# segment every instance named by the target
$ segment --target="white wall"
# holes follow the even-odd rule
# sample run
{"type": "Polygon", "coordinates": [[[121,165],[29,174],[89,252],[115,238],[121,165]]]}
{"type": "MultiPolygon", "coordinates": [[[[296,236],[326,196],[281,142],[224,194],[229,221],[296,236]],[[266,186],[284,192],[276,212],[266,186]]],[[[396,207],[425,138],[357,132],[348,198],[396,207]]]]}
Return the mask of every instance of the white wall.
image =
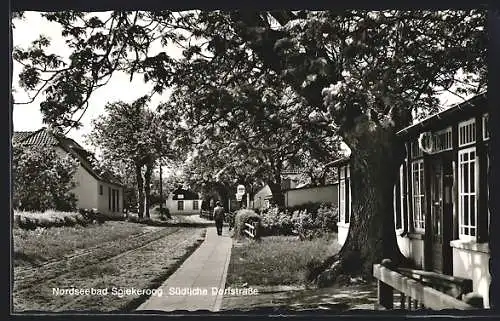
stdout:
{"type": "Polygon", "coordinates": [[[98,184],[96,192],[98,196],[98,211],[109,216],[116,217],[122,217],[123,215],[124,197],[123,188],[116,185],[103,182],[98,182],[98,184]],[[112,212],[112,206],[110,211],[109,206],[109,186],[112,190],[114,189],[118,189],[119,204],[119,208],[112,212]],[[103,193],[101,196],[99,193],[99,186],[102,185],[103,189],[103,193]]]}
{"type": "Polygon", "coordinates": [[[289,190],[284,193],[285,199],[285,206],[290,207],[305,204],[311,202],[315,203],[320,202],[327,202],[335,204],[333,205],[338,205],[338,185],[327,185],[329,186],[314,187],[297,189],[289,190]]]}
{"type": "Polygon", "coordinates": [[[253,200],[253,208],[256,209],[262,209],[264,206],[264,200],[270,198],[268,197],[272,197],[272,193],[270,187],[266,185],[254,195],[253,200]]]}
{"type": "Polygon", "coordinates": [[[200,214],[201,212],[202,201],[201,199],[197,200],[198,202],[198,209],[196,210],[193,209],[193,200],[182,200],[184,204],[184,210],[180,211],[178,209],[178,201],[180,200],[172,200],[171,195],[168,200],[166,202],[166,206],[169,210],[170,214],[175,215],[187,215],[200,214]]]}
{"type": "MultiPolygon", "coordinates": [[[[101,213],[110,216],[118,217],[123,215],[123,188],[116,185],[99,181],[93,176],[80,164],[75,175],[76,186],[73,190],[77,199],[77,208],[92,209],[96,209],[101,213]],[[112,212],[109,208],[108,197],[108,187],[119,190],[119,211],[112,212]],[[103,185],[103,195],[99,195],[99,186],[103,185]]],[[[56,147],[56,153],[61,156],[65,156],[68,155],[66,151],[59,147],[56,147]]]]}
{"type": "Polygon", "coordinates": [[[338,222],[337,224],[338,230],[338,236],[337,234],[339,244],[342,245],[344,244],[348,234],[349,228],[349,224],[342,223],[338,222]]]}
{"type": "MultiPolygon", "coordinates": [[[[456,276],[471,279],[473,283],[473,291],[479,293],[483,298],[483,302],[486,308],[489,308],[489,286],[491,281],[491,277],[489,273],[489,254],[488,245],[487,243],[483,245],[481,251],[455,247],[453,247],[453,275],[456,276]]],[[[458,241],[452,241],[453,244],[458,241]]]]}

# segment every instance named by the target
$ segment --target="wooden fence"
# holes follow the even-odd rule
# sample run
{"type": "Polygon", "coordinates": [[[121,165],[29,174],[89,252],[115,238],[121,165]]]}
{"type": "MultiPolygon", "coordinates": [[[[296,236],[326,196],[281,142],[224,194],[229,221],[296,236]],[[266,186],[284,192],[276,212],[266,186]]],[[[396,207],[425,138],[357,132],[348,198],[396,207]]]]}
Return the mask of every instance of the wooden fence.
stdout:
{"type": "Polygon", "coordinates": [[[427,271],[397,268],[392,269],[383,264],[375,264],[373,267],[373,275],[378,281],[378,309],[392,309],[397,308],[409,310],[426,309],[438,310],[445,309],[458,309],[465,310],[482,308],[482,303],[469,304],[462,300],[466,294],[472,292],[472,281],[468,279],[459,278],[427,271]],[[395,294],[399,297],[396,301],[395,294]]]}
{"type": "Polygon", "coordinates": [[[250,223],[245,223],[245,227],[244,232],[247,236],[253,239],[257,238],[257,230],[259,222],[258,221],[254,221],[250,223]]]}

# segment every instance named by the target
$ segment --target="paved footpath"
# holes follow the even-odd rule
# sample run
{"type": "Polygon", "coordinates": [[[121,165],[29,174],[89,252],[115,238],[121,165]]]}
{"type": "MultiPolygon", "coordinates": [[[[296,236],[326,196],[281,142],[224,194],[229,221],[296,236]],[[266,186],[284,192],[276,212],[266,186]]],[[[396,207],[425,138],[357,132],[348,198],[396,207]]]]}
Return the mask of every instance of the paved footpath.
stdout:
{"type": "Polygon", "coordinates": [[[218,236],[215,227],[212,226],[207,228],[207,233],[204,241],[200,246],[160,287],[162,290],[162,296],[153,295],[136,310],[148,310],[165,311],[186,310],[191,311],[200,310],[219,311],[221,306],[223,295],[222,293],[214,293],[213,288],[220,289],[224,289],[231,251],[232,244],[232,240],[225,225],[222,236],[218,236]]]}

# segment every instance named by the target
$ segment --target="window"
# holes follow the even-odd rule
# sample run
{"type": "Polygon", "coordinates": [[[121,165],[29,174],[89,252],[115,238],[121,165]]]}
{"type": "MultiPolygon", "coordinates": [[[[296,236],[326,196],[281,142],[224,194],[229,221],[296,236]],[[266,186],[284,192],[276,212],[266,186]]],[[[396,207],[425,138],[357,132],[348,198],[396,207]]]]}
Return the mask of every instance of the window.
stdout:
{"type": "Polygon", "coordinates": [[[345,195],[345,181],[346,180],[342,179],[339,184],[339,222],[344,223],[345,221],[346,208],[345,195]]]}
{"type": "Polygon", "coordinates": [[[433,134],[433,153],[435,153],[452,149],[452,131],[451,127],[449,127],[445,129],[437,132],[433,134]]]}
{"type": "Polygon", "coordinates": [[[103,186],[101,185],[99,185],[99,195],[103,195],[103,186]]]}
{"type": "Polygon", "coordinates": [[[193,210],[199,210],[199,201],[197,200],[193,200],[193,210]]]}
{"type": "Polygon", "coordinates": [[[475,120],[473,117],[472,119],[460,123],[458,127],[459,140],[458,144],[460,147],[463,146],[473,143],[476,141],[476,133],[475,120]]]}
{"type": "Polygon", "coordinates": [[[112,211],[115,212],[116,210],[116,191],[114,188],[112,191],[112,211]]]}
{"type": "Polygon", "coordinates": [[[483,117],[483,125],[482,130],[483,136],[483,140],[485,140],[489,139],[490,135],[489,130],[489,118],[488,114],[484,114],[483,117]]]}
{"type": "Polygon", "coordinates": [[[424,179],[423,160],[419,160],[412,163],[412,172],[413,194],[413,219],[414,229],[417,231],[424,231],[425,227],[425,216],[423,208],[424,208],[424,194],[425,190],[424,183],[424,179]]]}
{"type": "Polygon", "coordinates": [[[346,213],[345,222],[347,225],[350,221],[351,209],[351,194],[350,183],[349,172],[349,168],[348,166],[347,174],[348,176],[345,181],[346,191],[346,213]]]}
{"type": "Polygon", "coordinates": [[[348,224],[350,219],[350,194],[349,181],[350,171],[349,166],[344,166],[339,168],[339,222],[342,223],[348,224]]]}
{"type": "Polygon", "coordinates": [[[488,225],[486,230],[488,231],[488,235],[490,235],[489,229],[490,227],[490,197],[489,178],[489,171],[490,161],[489,154],[488,151],[486,155],[487,163],[487,173],[486,177],[487,195],[487,206],[488,218],[487,223],[488,225]]]}
{"type": "Polygon", "coordinates": [[[477,184],[476,178],[477,174],[477,167],[475,147],[470,148],[459,151],[459,222],[459,238],[467,240],[475,240],[477,235],[477,184]]]}
{"type": "Polygon", "coordinates": [[[116,211],[119,212],[120,210],[119,193],[120,195],[118,188],[116,191],[116,211]]]}
{"type": "Polygon", "coordinates": [[[112,208],[112,198],[111,193],[112,195],[111,188],[112,187],[108,187],[108,205],[110,212],[112,208]]]}
{"type": "Polygon", "coordinates": [[[395,224],[396,229],[403,229],[403,220],[402,216],[404,212],[404,178],[403,165],[400,165],[400,171],[399,180],[394,187],[394,197],[393,195],[394,202],[395,224]]]}
{"type": "Polygon", "coordinates": [[[418,142],[419,141],[415,141],[411,143],[411,154],[412,158],[417,158],[423,156],[423,152],[420,148],[418,142]]]}
{"type": "Polygon", "coordinates": [[[184,202],[185,201],[179,200],[177,204],[177,207],[178,211],[183,211],[184,209],[184,202]]]}

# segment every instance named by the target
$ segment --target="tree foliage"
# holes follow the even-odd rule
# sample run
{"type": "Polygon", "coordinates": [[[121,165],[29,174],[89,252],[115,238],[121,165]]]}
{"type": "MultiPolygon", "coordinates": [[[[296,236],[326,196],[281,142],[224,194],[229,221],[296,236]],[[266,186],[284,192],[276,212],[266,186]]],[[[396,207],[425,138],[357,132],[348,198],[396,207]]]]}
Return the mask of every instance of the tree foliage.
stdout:
{"type": "Polygon", "coordinates": [[[98,118],[93,121],[94,128],[89,138],[91,142],[101,150],[102,158],[110,164],[121,163],[123,171],[122,175],[134,172],[136,187],[139,214],[142,218],[143,213],[149,218],[149,200],[151,184],[152,171],[159,158],[163,157],[174,159],[179,156],[179,151],[176,147],[177,138],[182,137],[183,133],[178,126],[179,122],[174,113],[170,113],[170,117],[166,117],[166,114],[160,115],[156,112],[149,109],[147,105],[148,101],[147,97],[142,97],[130,104],[123,102],[108,103],[105,107],[106,115],[98,118]]]}
{"type": "Polygon", "coordinates": [[[107,22],[92,18],[92,14],[66,12],[45,14],[47,18],[59,23],[74,52],[69,63],[63,66],[59,58],[46,54],[47,39],[41,38],[26,50],[15,49],[14,58],[26,66],[20,77],[23,88],[35,93],[45,84],[47,98],[41,106],[47,121],[70,126],[74,111],[82,109],[89,94],[117,69],[132,75],[139,73],[159,91],[171,85],[175,88],[171,102],[162,112],[177,111],[189,130],[176,141],[192,146],[191,165],[211,171],[213,179],[227,174],[232,180],[259,179],[277,186],[280,171],[290,164],[312,164],[325,167],[335,157],[340,137],[351,148],[352,214],[348,238],[338,257],[325,261],[325,268],[338,259],[344,263],[350,258],[368,274],[372,264],[387,256],[401,262],[402,256],[397,246],[394,233],[392,190],[405,149],[395,133],[416,119],[439,110],[439,95],[445,92],[463,97],[486,89],[486,14],[484,10],[403,11],[399,10],[372,11],[356,10],[304,11],[192,11],[184,13],[113,12],[107,22]],[[164,53],[151,54],[153,39],[159,39],[165,45],[169,40],[184,48],[184,58],[176,62],[164,53]],[[45,81],[40,76],[46,69],[54,76],[45,81]]]}
{"type": "Polygon", "coordinates": [[[13,151],[12,169],[13,171],[13,198],[14,208],[29,211],[44,211],[50,209],[54,209],[60,211],[70,211],[75,210],[77,200],[72,190],[76,185],[74,177],[79,165],[78,161],[69,155],[63,157],[57,154],[55,150],[51,148],[39,148],[35,149],[31,147],[21,146],[14,146],[13,151]]]}

